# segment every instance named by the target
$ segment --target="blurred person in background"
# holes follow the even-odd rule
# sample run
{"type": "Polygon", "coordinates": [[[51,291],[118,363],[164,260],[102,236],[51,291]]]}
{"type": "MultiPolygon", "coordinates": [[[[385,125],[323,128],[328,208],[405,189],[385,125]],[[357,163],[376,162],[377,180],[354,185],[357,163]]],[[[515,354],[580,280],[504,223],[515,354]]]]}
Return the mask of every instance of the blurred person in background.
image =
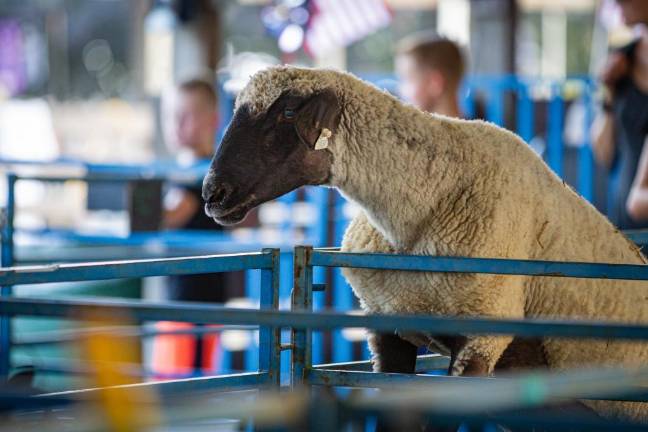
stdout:
{"type": "MultiPolygon", "coordinates": [[[[196,79],[182,82],[176,90],[168,113],[169,117],[162,120],[169,122],[174,144],[170,146],[180,164],[195,164],[209,161],[214,154],[216,133],[219,120],[217,108],[217,95],[212,85],[206,81],[196,79]]],[[[219,339],[217,332],[203,335],[164,335],[156,337],[153,346],[153,368],[155,373],[162,376],[193,375],[217,370],[219,361],[218,354],[219,339]]],[[[200,184],[194,186],[172,185],[165,196],[163,222],[164,227],[168,229],[199,230],[223,230],[204,213],[200,184]]],[[[167,300],[180,301],[222,303],[226,302],[225,287],[225,276],[221,273],[178,276],[168,276],[167,300]]],[[[168,331],[187,330],[195,326],[189,323],[162,322],[157,324],[159,330],[168,331]]]]}
{"type": "Polygon", "coordinates": [[[621,229],[635,229],[648,228],[648,158],[645,143],[648,132],[648,34],[644,26],[648,23],[648,0],[617,0],[625,24],[629,26],[642,25],[640,36],[627,45],[610,53],[600,78],[606,89],[602,112],[595,121],[593,127],[593,150],[596,161],[608,169],[618,168],[618,179],[613,197],[613,204],[609,212],[610,219],[621,229]]]}
{"type": "Polygon", "coordinates": [[[406,100],[422,110],[452,117],[462,117],[459,104],[458,95],[459,88],[464,77],[465,69],[464,56],[461,49],[455,42],[432,33],[426,32],[415,34],[405,38],[399,42],[396,52],[396,72],[399,78],[400,94],[406,100]]]}
{"type": "MultiPolygon", "coordinates": [[[[210,161],[214,154],[215,144],[215,137],[219,121],[217,107],[217,97],[213,86],[206,81],[196,79],[183,82],[178,87],[171,106],[170,118],[162,120],[172,122],[170,133],[175,134],[171,150],[181,165],[194,164],[210,161]]],[[[163,221],[163,226],[168,229],[214,229],[214,221],[204,213],[201,192],[201,184],[194,187],[175,187],[170,190],[165,199],[165,209],[163,221]]]]}

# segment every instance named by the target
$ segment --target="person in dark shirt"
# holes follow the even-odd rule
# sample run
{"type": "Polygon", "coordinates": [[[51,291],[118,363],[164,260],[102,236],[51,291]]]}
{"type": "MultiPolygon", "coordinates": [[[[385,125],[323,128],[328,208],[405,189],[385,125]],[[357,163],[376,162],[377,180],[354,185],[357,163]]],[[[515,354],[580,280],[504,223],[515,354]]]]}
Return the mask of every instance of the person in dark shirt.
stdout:
{"type": "MultiPolygon", "coordinates": [[[[215,136],[218,124],[217,97],[212,85],[205,81],[195,79],[181,83],[178,87],[173,102],[171,136],[173,142],[172,149],[176,154],[179,162],[184,164],[208,161],[213,156],[215,145],[215,136]]],[[[208,335],[158,336],[154,344],[153,361],[155,372],[161,375],[187,375],[213,371],[217,368],[218,334],[212,333],[208,335]]],[[[223,229],[204,213],[201,195],[201,186],[171,185],[165,197],[164,208],[163,227],[167,229],[200,230],[221,230],[223,229]]],[[[221,273],[177,276],[168,276],[167,299],[174,301],[206,302],[221,303],[226,302],[225,283],[225,275],[221,273]]],[[[182,330],[194,327],[188,323],[161,322],[157,327],[162,330],[182,330]]]]}
{"type": "MultiPolygon", "coordinates": [[[[613,205],[609,212],[610,219],[621,229],[635,229],[648,228],[648,183],[648,167],[639,166],[640,159],[645,166],[648,162],[644,143],[648,134],[648,35],[644,29],[641,36],[626,46],[611,53],[600,79],[608,90],[602,113],[594,124],[594,134],[593,147],[595,158],[600,164],[609,168],[618,165],[618,180],[613,196],[613,205]]],[[[630,26],[648,23],[648,3],[644,0],[617,0],[626,24],[630,26]]]]}

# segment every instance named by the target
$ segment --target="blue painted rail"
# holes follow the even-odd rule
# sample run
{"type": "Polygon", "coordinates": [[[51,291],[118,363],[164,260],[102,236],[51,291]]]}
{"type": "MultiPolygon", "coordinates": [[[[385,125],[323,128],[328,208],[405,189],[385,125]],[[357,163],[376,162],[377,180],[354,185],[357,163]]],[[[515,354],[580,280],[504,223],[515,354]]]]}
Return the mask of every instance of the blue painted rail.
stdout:
{"type": "MultiPolygon", "coordinates": [[[[151,386],[163,396],[208,390],[229,390],[279,384],[282,349],[291,351],[291,377],[294,390],[303,384],[314,385],[405,389],[401,385],[434,384],[434,387],[415,387],[419,392],[459,385],[466,394],[488,392],[494,382],[515,395],[519,386],[507,387],[507,380],[486,378],[458,378],[441,376],[376,373],[368,372],[368,362],[319,365],[313,367],[311,359],[313,329],[326,330],[348,327],[361,327],[381,331],[433,331],[438,334],[513,334],[526,337],[551,337],[633,340],[648,340],[648,325],[556,320],[513,320],[428,316],[370,315],[364,316],[345,313],[311,311],[314,267],[355,267],[388,269],[408,271],[516,274],[540,277],[579,277],[630,280],[648,280],[647,266],[611,264],[577,263],[345,253],[330,249],[299,247],[295,250],[294,283],[291,311],[281,311],[278,304],[279,250],[265,250],[260,253],[118,262],[71,264],[0,269],[0,285],[11,285],[113,278],[230,271],[257,268],[262,272],[260,289],[261,305],[260,310],[236,309],[213,305],[174,302],[161,304],[130,300],[114,300],[46,299],[9,297],[0,302],[0,315],[54,316],[83,319],[89,316],[126,315],[137,321],[160,320],[261,326],[259,368],[257,372],[227,376],[198,378],[121,386],[125,390],[151,386]],[[281,328],[292,329],[291,344],[281,344],[278,333],[281,328]]],[[[646,371],[592,372],[587,378],[572,376],[556,377],[552,375],[524,378],[521,382],[547,389],[542,398],[533,400],[532,406],[542,405],[550,397],[648,401],[648,391],[636,381],[648,376],[646,371]]],[[[527,415],[510,417],[506,412],[486,417],[473,410],[456,413],[438,410],[429,414],[434,418],[459,419],[475,424],[498,420],[515,423],[516,419],[527,424],[548,424],[549,428],[559,428],[574,420],[527,415]]],[[[346,408],[358,415],[377,415],[390,408],[380,405],[380,399],[346,403],[346,408]]],[[[87,389],[46,395],[44,401],[51,403],[66,397],[93,397],[100,389],[87,389]]],[[[435,355],[420,357],[417,367],[422,369],[445,367],[448,359],[435,355]]],[[[391,401],[391,409],[407,407],[407,393],[391,401]]],[[[579,419],[576,424],[596,429],[604,426],[579,419]]],[[[615,423],[622,430],[639,430],[636,425],[615,423]]],[[[516,403],[512,397],[501,399],[503,405],[516,403]]],[[[315,407],[325,413],[323,406],[315,407]]]]}
{"type": "MultiPolygon", "coordinates": [[[[312,308],[313,289],[312,274],[314,267],[347,267],[429,272],[479,273],[552,277],[593,278],[648,281],[648,266],[636,265],[556,262],[501,259],[489,259],[385,254],[347,253],[332,249],[314,249],[307,247],[300,247],[295,250],[295,288],[293,294],[293,309],[308,313],[312,308]]],[[[349,316],[339,317],[320,312],[321,322],[315,328],[332,327],[335,322],[342,322],[346,325],[384,331],[429,331],[438,334],[511,334],[526,337],[545,337],[550,335],[555,337],[636,339],[647,340],[647,325],[631,325],[616,323],[597,323],[569,320],[496,320],[476,318],[453,318],[422,316],[349,316]]],[[[307,384],[358,387],[390,386],[399,383],[408,383],[444,381],[444,377],[371,373],[348,370],[332,370],[331,365],[325,368],[312,366],[311,353],[311,330],[293,326],[292,385],[307,384]]],[[[635,400],[648,401],[645,393],[635,400]]]]}
{"type": "MultiPolygon", "coordinates": [[[[29,251],[30,262],[77,261],[120,259],[131,259],[236,252],[271,247],[281,249],[280,259],[282,267],[288,269],[292,262],[291,250],[298,241],[322,246],[326,244],[328,236],[328,191],[321,188],[305,188],[282,197],[277,200],[287,206],[295,204],[298,193],[302,193],[306,204],[313,210],[314,219],[304,225],[297,226],[293,220],[286,220],[281,225],[281,239],[267,240],[261,239],[258,232],[250,238],[235,238],[230,233],[209,231],[193,231],[133,232],[125,236],[82,234],[66,229],[20,230],[19,233],[36,240],[36,246],[16,248],[14,220],[16,210],[15,199],[16,183],[24,180],[54,183],[72,180],[94,183],[114,182],[125,183],[141,180],[167,181],[185,185],[196,185],[201,183],[209,164],[204,163],[189,167],[180,167],[172,163],[159,163],[148,165],[105,165],[81,163],[77,161],[66,161],[46,163],[1,160],[0,165],[18,171],[6,173],[8,197],[2,229],[1,243],[3,267],[11,267],[26,258],[21,252],[29,251]]],[[[11,333],[11,320],[6,317],[0,317],[0,360],[0,375],[5,375],[9,370],[8,358],[11,341],[3,338],[11,333]]],[[[245,276],[245,294],[252,303],[259,302],[259,270],[247,270],[245,276]]],[[[244,358],[245,370],[257,369],[257,344],[252,341],[246,350],[244,358]]],[[[292,282],[290,272],[286,271],[280,280],[280,297],[287,303],[292,282]]],[[[224,349],[221,364],[222,371],[232,371],[232,353],[224,349]]],[[[12,295],[11,285],[5,285],[0,294],[4,296],[12,295]]]]}
{"type": "Polygon", "coordinates": [[[178,302],[156,303],[131,300],[99,300],[10,298],[0,302],[0,314],[42,316],[75,317],[80,310],[101,315],[121,312],[128,314],[131,319],[140,321],[153,320],[174,320],[188,322],[239,325],[259,325],[294,328],[303,331],[307,329],[366,328],[382,331],[392,331],[396,328],[405,331],[434,331],[442,335],[466,334],[498,334],[531,337],[548,336],[570,338],[576,337],[598,339],[648,340],[648,325],[578,321],[481,319],[477,318],[455,318],[424,315],[407,316],[403,315],[364,315],[330,312],[285,311],[230,308],[221,306],[178,302]]]}
{"type": "MultiPolygon", "coordinates": [[[[259,253],[255,253],[146,260],[84,263],[4,268],[0,269],[0,285],[5,286],[109,279],[240,271],[252,269],[260,269],[259,291],[260,311],[248,311],[253,314],[266,310],[277,310],[279,305],[279,292],[280,266],[278,249],[266,249],[259,253]]],[[[166,304],[157,310],[155,305],[142,302],[121,303],[117,301],[104,301],[71,303],[65,300],[26,299],[7,296],[0,301],[0,312],[5,319],[17,315],[41,315],[83,319],[81,313],[108,312],[117,317],[130,313],[135,318],[184,321],[206,323],[218,322],[219,314],[210,309],[210,317],[201,315],[188,304],[166,304]]],[[[159,384],[164,389],[177,388],[184,390],[192,386],[230,387],[237,385],[246,386],[266,383],[278,385],[280,377],[279,363],[280,349],[279,328],[263,326],[259,333],[258,371],[252,374],[236,375],[225,378],[212,377],[190,381],[180,380],[173,383],[159,384]]],[[[8,369],[9,365],[8,350],[3,350],[3,354],[8,369]]],[[[10,341],[10,334],[2,334],[3,340],[10,341]]]]}
{"type": "MultiPolygon", "coordinates": [[[[179,232],[151,233],[133,233],[126,237],[75,234],[67,231],[48,230],[42,233],[49,240],[62,239],[66,241],[74,241],[87,246],[110,246],[116,248],[110,250],[108,256],[115,254],[130,257],[130,248],[150,244],[158,245],[163,244],[172,249],[174,255],[204,253],[213,250],[224,252],[240,250],[244,248],[251,250],[259,247],[256,241],[243,242],[231,239],[229,235],[179,232]]],[[[165,178],[164,170],[142,167],[126,167],[125,171],[118,167],[91,166],[85,176],[47,176],[41,177],[30,175],[17,176],[13,174],[8,175],[10,205],[6,208],[9,223],[3,225],[2,245],[4,266],[10,266],[16,262],[13,241],[13,223],[15,184],[18,180],[39,178],[48,181],[64,181],[71,178],[93,181],[128,181],[146,178],[165,178]]],[[[313,239],[316,245],[325,244],[329,228],[328,191],[324,189],[307,189],[306,194],[318,210],[317,218],[307,229],[306,239],[313,239]]],[[[354,308],[355,300],[350,289],[337,267],[333,269],[333,288],[332,305],[338,310],[349,310],[354,308]]],[[[335,330],[333,334],[333,341],[331,345],[331,358],[333,362],[350,361],[355,357],[353,343],[345,337],[341,330],[335,330]]],[[[334,241],[339,243],[350,217],[349,204],[341,200],[335,201],[333,225],[334,241]]],[[[280,289],[281,298],[288,298],[291,282],[291,255],[285,250],[281,255],[281,264],[286,270],[281,278],[280,289]]],[[[319,363],[324,362],[325,341],[319,332],[313,333],[312,353],[314,362],[319,363]]],[[[253,301],[258,298],[258,276],[255,271],[248,271],[246,277],[246,293],[253,301]]],[[[256,346],[251,344],[246,355],[246,369],[251,370],[256,367],[256,346]]],[[[631,239],[644,245],[648,240],[648,233],[639,231],[628,233],[631,239]]],[[[314,306],[317,311],[326,307],[325,295],[314,297],[314,306]]],[[[324,281],[327,276],[324,268],[319,267],[314,269],[315,280],[324,281]]],[[[360,343],[361,353],[359,358],[368,358],[367,343],[360,343]]],[[[537,271],[552,272],[551,263],[541,263],[537,271]]],[[[194,183],[200,176],[191,174],[184,178],[194,183]]],[[[9,320],[5,317],[0,317],[0,325],[8,326],[9,320]]],[[[588,268],[576,264],[581,271],[581,275],[587,273],[588,268]]],[[[516,265],[514,261],[508,265],[511,271],[516,271],[516,265]]],[[[293,202],[295,194],[281,199],[293,202]]],[[[608,276],[616,269],[612,266],[606,271],[608,276]]],[[[483,261],[482,268],[490,266],[489,261],[483,261]]],[[[442,263],[443,259],[438,257],[436,266],[442,263]]],[[[5,293],[10,292],[10,286],[5,286],[5,293]]],[[[8,343],[0,334],[0,342],[8,343]]],[[[291,247],[291,243],[284,245],[286,249],[291,247]]],[[[284,353],[284,364],[288,353],[284,353]]],[[[9,334],[8,330],[1,334],[9,334]]],[[[435,267],[440,272],[441,267],[435,267]]]]}

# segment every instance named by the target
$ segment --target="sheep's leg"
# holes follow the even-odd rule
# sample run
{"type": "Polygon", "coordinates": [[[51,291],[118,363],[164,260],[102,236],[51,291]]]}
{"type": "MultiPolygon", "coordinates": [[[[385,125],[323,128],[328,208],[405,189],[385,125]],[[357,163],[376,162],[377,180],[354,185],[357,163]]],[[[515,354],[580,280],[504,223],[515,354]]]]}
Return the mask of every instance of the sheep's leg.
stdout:
{"type": "MultiPolygon", "coordinates": [[[[401,338],[397,334],[370,333],[368,340],[370,351],[372,352],[373,368],[375,372],[394,373],[404,373],[411,374],[415,372],[416,359],[417,353],[417,347],[401,338]]],[[[419,429],[418,419],[391,418],[388,416],[379,419],[376,428],[376,432],[411,430],[419,429]]]]}
{"type": "MultiPolygon", "coordinates": [[[[394,373],[406,373],[410,374],[415,373],[416,360],[417,354],[417,347],[401,338],[395,334],[390,334],[370,333],[368,341],[370,350],[373,354],[373,368],[375,372],[394,373]]],[[[422,430],[426,432],[456,432],[459,425],[446,428],[436,428],[428,425],[424,425],[424,421],[420,417],[406,418],[398,418],[398,419],[386,417],[379,420],[376,427],[376,432],[414,430],[422,430]]]]}
{"type": "Polygon", "coordinates": [[[416,359],[417,353],[417,347],[401,338],[397,334],[371,333],[368,339],[369,348],[373,355],[373,369],[377,372],[402,373],[407,373],[411,374],[415,372],[416,359]]]}
{"type": "Polygon", "coordinates": [[[506,349],[513,340],[513,336],[481,336],[467,338],[460,347],[458,343],[452,348],[451,361],[449,368],[449,375],[456,376],[487,376],[492,374],[496,364],[506,349]]]}
{"type": "MultiPolygon", "coordinates": [[[[457,359],[461,358],[465,355],[463,350],[472,348],[471,339],[464,336],[449,337],[451,336],[434,335],[433,338],[450,351],[450,366],[449,375],[453,375],[452,371],[457,359]]],[[[466,366],[463,371],[465,375],[487,375],[485,363],[480,357],[476,356],[469,359],[466,366]]],[[[423,426],[422,430],[425,432],[455,432],[460,428],[460,423],[441,426],[434,426],[428,423],[423,426]]],[[[412,369],[415,369],[413,364],[412,369]]]]}
{"type": "MultiPolygon", "coordinates": [[[[506,349],[513,340],[513,337],[470,337],[461,336],[457,337],[438,337],[437,339],[450,349],[450,361],[448,375],[455,376],[488,376],[493,372],[495,365],[506,349]]],[[[426,432],[456,432],[461,424],[457,423],[456,425],[446,426],[442,428],[435,428],[428,426],[425,429],[426,432]]]]}

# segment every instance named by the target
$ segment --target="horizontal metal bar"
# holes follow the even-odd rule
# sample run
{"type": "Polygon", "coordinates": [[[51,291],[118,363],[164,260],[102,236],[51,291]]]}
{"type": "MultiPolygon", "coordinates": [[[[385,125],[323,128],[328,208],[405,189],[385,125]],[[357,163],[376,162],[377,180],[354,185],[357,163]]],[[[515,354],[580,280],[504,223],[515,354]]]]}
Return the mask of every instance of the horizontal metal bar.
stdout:
{"type": "MultiPolygon", "coordinates": [[[[15,392],[5,390],[4,389],[0,395],[0,405],[3,411],[14,410],[19,410],[24,412],[26,410],[33,410],[53,408],[60,408],[64,406],[72,404],[74,400],[70,398],[60,396],[46,397],[36,397],[32,394],[26,393],[15,392]]],[[[4,425],[4,420],[0,425],[0,431],[5,430],[1,427],[4,425]]]]}
{"type": "MultiPolygon", "coordinates": [[[[516,378],[493,378],[471,377],[460,377],[439,375],[384,373],[360,371],[341,370],[307,369],[306,378],[309,384],[314,385],[363,388],[385,388],[390,389],[411,386],[432,385],[465,385],[465,391],[473,391],[477,390],[474,385],[483,385],[495,381],[502,382],[516,378]]],[[[618,396],[619,391],[617,388],[614,396],[604,396],[580,394],[576,397],[580,399],[605,400],[643,402],[648,402],[648,388],[639,386],[627,388],[623,393],[629,396],[618,396]]]]}
{"type": "Polygon", "coordinates": [[[605,264],[595,263],[540,261],[504,259],[454,257],[384,254],[351,253],[330,251],[323,251],[316,249],[312,252],[310,264],[314,266],[331,267],[345,267],[390,270],[417,271],[451,273],[472,273],[518,275],[561,277],[590,278],[633,280],[648,280],[648,265],[605,264]]]}
{"type": "Polygon", "coordinates": [[[149,388],[155,391],[160,395],[164,397],[172,396],[179,393],[189,392],[216,391],[229,391],[262,386],[267,383],[268,376],[267,372],[254,372],[237,374],[206,377],[190,378],[177,380],[159,381],[131,384],[99,388],[92,388],[66,391],[42,394],[41,397],[68,397],[91,398],[97,397],[101,392],[107,389],[114,389],[131,390],[136,391],[143,388],[149,388]]]}
{"type": "MultiPolygon", "coordinates": [[[[28,364],[30,369],[37,373],[65,374],[70,375],[96,375],[97,369],[86,362],[77,359],[45,358],[38,356],[38,358],[24,358],[14,359],[13,363],[22,367],[22,363],[28,364]]],[[[110,367],[117,371],[121,374],[133,378],[142,378],[148,376],[152,376],[155,374],[146,374],[139,364],[131,363],[112,363],[110,367]]],[[[178,376],[172,378],[186,378],[190,375],[178,376]]]]}
{"type": "Polygon", "coordinates": [[[417,359],[415,369],[416,372],[423,372],[432,370],[443,369],[448,369],[450,361],[450,357],[437,354],[428,355],[418,356],[417,359]]]}
{"type": "MultiPolygon", "coordinates": [[[[432,370],[447,369],[449,365],[449,357],[436,354],[417,356],[416,369],[417,372],[422,372],[432,370]]],[[[365,361],[358,361],[335,363],[322,364],[313,366],[314,369],[327,370],[362,371],[365,372],[372,372],[372,363],[369,359],[365,361]]]]}
{"type": "MultiPolygon", "coordinates": [[[[148,247],[157,250],[164,247],[168,248],[179,257],[188,255],[186,251],[207,251],[200,254],[205,255],[256,251],[268,246],[259,240],[260,235],[254,234],[250,237],[245,239],[235,238],[230,233],[222,231],[198,230],[169,230],[161,232],[133,232],[125,235],[80,233],[71,229],[60,229],[49,228],[45,229],[20,229],[15,232],[20,235],[28,237],[30,246],[24,246],[28,251],[40,246],[49,247],[53,246],[58,250],[64,247],[69,247],[79,244],[104,248],[128,246],[133,247],[148,247]]],[[[291,230],[286,229],[281,231],[282,235],[282,242],[272,242],[273,247],[282,247],[291,253],[295,240],[291,230]]],[[[316,240],[311,237],[307,237],[306,240],[316,240]]],[[[193,256],[200,253],[192,252],[193,256]]]]}
{"type": "Polygon", "coordinates": [[[427,384],[431,383],[440,384],[444,384],[460,380],[466,380],[470,379],[473,384],[485,380],[491,380],[494,378],[470,378],[417,374],[385,373],[355,370],[349,370],[325,369],[317,367],[308,369],[306,378],[309,384],[314,385],[349,387],[376,388],[390,388],[396,386],[404,386],[412,384],[427,384]]]}
{"type": "MultiPolygon", "coordinates": [[[[77,174],[61,175],[55,174],[51,175],[18,175],[18,180],[39,181],[39,182],[58,183],[72,181],[76,181],[92,183],[125,183],[144,180],[155,181],[153,180],[163,181],[168,180],[164,177],[156,175],[146,176],[148,175],[131,174],[133,175],[126,174],[116,175],[108,174],[95,173],[91,174],[77,174]]],[[[186,184],[195,184],[199,181],[193,181],[193,179],[187,179],[186,184]]]]}
{"type": "Polygon", "coordinates": [[[648,230],[628,230],[623,232],[630,240],[639,245],[644,245],[648,244],[648,230]]]}
{"type": "Polygon", "coordinates": [[[171,330],[142,329],[138,326],[119,326],[91,329],[76,329],[56,331],[39,332],[18,337],[12,341],[12,346],[29,346],[76,342],[83,337],[89,337],[99,334],[109,334],[112,336],[126,338],[147,338],[159,336],[190,335],[197,335],[221,333],[226,331],[233,330],[251,331],[258,330],[259,326],[255,325],[221,325],[223,326],[195,327],[187,329],[171,330]]]}
{"type": "Polygon", "coordinates": [[[89,245],[104,246],[116,245],[121,246],[130,246],[152,244],[156,246],[161,243],[176,246],[192,246],[197,249],[206,247],[201,243],[213,246],[233,240],[232,235],[224,231],[202,230],[185,230],[181,229],[175,230],[144,232],[132,232],[125,235],[119,235],[104,233],[89,234],[66,228],[23,229],[16,230],[22,235],[31,236],[30,241],[39,240],[56,242],[57,245],[64,241],[82,243],[89,245]]]}
{"type": "Polygon", "coordinates": [[[197,274],[219,272],[229,272],[249,269],[272,268],[272,258],[270,254],[255,252],[251,253],[174,258],[99,262],[75,264],[59,264],[39,266],[11,267],[0,268],[0,285],[5,286],[10,285],[81,281],[173,275],[197,274]]]}
{"type": "Polygon", "coordinates": [[[648,426],[645,424],[635,423],[617,420],[616,421],[600,418],[594,418],[576,414],[563,415],[540,413],[531,414],[525,413],[510,414],[478,415],[462,419],[466,424],[470,426],[476,423],[481,425],[504,424],[508,427],[521,428],[521,430],[527,430],[563,431],[611,432],[609,431],[620,432],[646,431],[648,426]]]}
{"type": "MultiPolygon", "coordinates": [[[[93,376],[97,374],[96,368],[81,360],[53,358],[44,358],[39,356],[37,360],[31,359],[23,360],[38,374],[44,374],[93,376]]],[[[115,369],[121,374],[127,377],[141,379],[149,377],[154,377],[159,380],[174,380],[198,377],[213,376],[214,374],[210,372],[195,373],[191,372],[183,373],[163,373],[141,367],[141,365],[133,363],[112,363],[111,368],[115,369]]],[[[243,373],[243,370],[231,370],[230,373],[243,373]]],[[[13,362],[20,365],[23,359],[13,362]]]]}
{"type": "MultiPolygon", "coordinates": [[[[232,429],[236,420],[248,421],[252,418],[266,419],[270,417],[291,425],[299,412],[293,413],[282,408],[286,406],[286,399],[295,400],[297,395],[281,394],[271,398],[265,397],[259,398],[259,390],[252,388],[226,392],[203,394],[189,394],[163,400],[134,396],[128,403],[137,403],[137,410],[142,413],[162,413],[161,416],[142,415],[131,419],[126,426],[126,430],[202,430],[206,429],[211,430],[232,429]]],[[[62,430],[69,432],[103,431],[107,429],[105,417],[97,414],[96,410],[88,408],[87,404],[80,402],[73,396],[62,400],[72,402],[71,406],[56,409],[53,415],[33,410],[31,406],[22,407],[18,405],[19,414],[11,417],[9,421],[0,423],[0,431],[14,432],[20,430],[47,432],[58,432],[62,430]]],[[[46,398],[33,396],[30,401],[34,408],[38,408],[38,402],[46,398]]],[[[289,408],[295,404],[288,401],[289,408]]],[[[307,401],[307,397],[302,398],[307,401]]]]}
{"type": "Polygon", "coordinates": [[[0,301],[0,314],[44,316],[56,316],[74,319],[111,314],[129,314],[131,318],[139,321],[152,320],[161,320],[242,325],[257,325],[319,329],[331,329],[349,327],[361,327],[385,331],[398,331],[432,332],[443,335],[470,334],[511,334],[527,337],[554,337],[606,339],[648,340],[648,326],[642,325],[577,321],[521,320],[500,320],[480,318],[453,318],[423,315],[356,315],[341,313],[322,312],[318,313],[229,308],[206,304],[171,302],[163,304],[129,300],[83,300],[20,298],[8,298],[0,301]]]}
{"type": "MultiPolygon", "coordinates": [[[[323,399],[310,396],[306,393],[294,392],[290,394],[280,394],[264,395],[252,402],[248,399],[218,401],[211,407],[208,402],[198,399],[183,400],[164,407],[165,411],[165,426],[169,427],[175,424],[184,426],[191,421],[210,420],[227,418],[246,419],[254,418],[256,424],[287,425],[295,424],[299,420],[304,421],[307,413],[319,412],[340,413],[343,419],[356,418],[362,419],[369,415],[382,416],[393,413],[412,416],[423,415],[431,424],[440,425],[464,422],[470,427],[498,423],[508,427],[519,426],[524,430],[529,430],[530,426],[543,426],[543,430],[632,431],[646,431],[646,425],[599,419],[584,416],[566,411],[562,413],[538,411],[534,410],[485,412],[476,410],[464,413],[458,413],[454,411],[441,412],[437,410],[423,411],[395,404],[388,406],[377,406],[369,399],[363,396],[346,400],[336,399],[323,399]]],[[[95,422],[88,422],[89,418],[83,416],[83,412],[75,411],[73,407],[65,413],[76,420],[67,429],[88,430],[98,426],[95,422]]],[[[59,430],[51,427],[54,423],[49,419],[40,424],[28,417],[18,418],[31,426],[37,424],[39,430],[59,430]]]]}
{"type": "MultiPolygon", "coordinates": [[[[503,430],[535,431],[580,432],[584,431],[591,432],[645,432],[648,428],[646,424],[599,418],[571,413],[567,408],[562,415],[551,411],[544,413],[540,407],[539,412],[489,413],[461,414],[434,412],[424,414],[426,422],[438,426],[447,426],[456,427],[460,422],[467,430],[490,430],[495,425],[504,425],[503,430]]],[[[345,411],[350,417],[359,418],[365,418],[369,416],[382,416],[386,413],[395,413],[397,408],[383,410],[358,408],[351,406],[345,411]]],[[[397,414],[403,415],[402,408],[397,414]]]]}
{"type": "Polygon", "coordinates": [[[55,170],[48,172],[40,172],[32,167],[19,168],[12,173],[20,180],[51,182],[81,181],[95,183],[122,183],[143,180],[169,181],[175,183],[190,185],[201,184],[208,167],[181,167],[143,166],[117,166],[61,163],[54,163],[44,167],[55,170]]]}

